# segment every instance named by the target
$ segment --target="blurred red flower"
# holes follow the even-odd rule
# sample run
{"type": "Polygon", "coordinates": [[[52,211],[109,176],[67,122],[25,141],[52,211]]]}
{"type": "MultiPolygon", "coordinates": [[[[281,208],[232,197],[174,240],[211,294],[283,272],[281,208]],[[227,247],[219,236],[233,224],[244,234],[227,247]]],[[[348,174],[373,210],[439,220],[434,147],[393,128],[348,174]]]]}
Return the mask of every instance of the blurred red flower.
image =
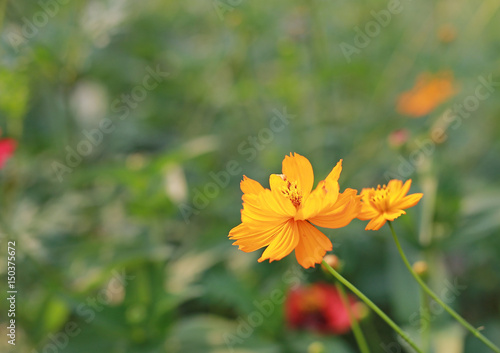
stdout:
{"type": "Polygon", "coordinates": [[[10,138],[6,138],[4,139],[0,139],[0,168],[4,168],[3,167],[5,163],[13,154],[16,148],[17,144],[15,140],[10,138]]]}
{"type": "MultiPolygon", "coordinates": [[[[310,286],[296,288],[291,290],[288,294],[285,304],[285,313],[288,324],[295,329],[306,329],[324,333],[343,334],[349,332],[351,327],[348,311],[342,302],[341,297],[335,286],[322,283],[318,283],[310,286]]],[[[355,300],[352,296],[348,297],[350,303],[352,312],[358,320],[362,315],[363,305],[355,300]]]]}

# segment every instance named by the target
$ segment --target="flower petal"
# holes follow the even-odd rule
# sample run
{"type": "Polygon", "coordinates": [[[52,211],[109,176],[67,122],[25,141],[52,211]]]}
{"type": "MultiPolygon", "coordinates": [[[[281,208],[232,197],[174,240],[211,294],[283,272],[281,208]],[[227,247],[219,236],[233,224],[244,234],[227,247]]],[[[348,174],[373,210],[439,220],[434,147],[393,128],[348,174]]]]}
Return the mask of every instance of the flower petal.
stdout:
{"type": "Polygon", "coordinates": [[[287,182],[283,179],[285,175],[281,174],[271,174],[269,178],[270,190],[280,192],[287,186],[287,182]]]}
{"type": "Polygon", "coordinates": [[[231,230],[229,234],[229,239],[236,240],[232,245],[238,245],[240,250],[247,252],[251,252],[259,249],[263,247],[268,246],[284,225],[284,223],[276,225],[276,226],[261,230],[256,230],[249,227],[245,223],[241,223],[241,224],[231,230]]]}
{"type": "Polygon", "coordinates": [[[392,179],[394,180],[390,180],[387,186],[387,188],[389,192],[389,202],[392,203],[400,197],[400,192],[402,188],[403,184],[401,180],[392,179]]]}
{"type": "Polygon", "coordinates": [[[323,209],[322,212],[308,220],[318,226],[328,228],[338,228],[343,227],[350,223],[355,218],[359,215],[362,205],[360,201],[360,196],[357,195],[357,190],[351,189],[346,189],[338,198],[336,203],[323,209]]]}
{"type": "Polygon", "coordinates": [[[243,179],[240,183],[240,187],[243,193],[246,194],[257,194],[264,190],[264,187],[258,182],[254,180],[249,178],[244,175],[243,179]]]}
{"type": "Polygon", "coordinates": [[[297,210],[290,200],[282,193],[283,189],[287,186],[287,182],[283,179],[281,175],[271,174],[269,181],[271,189],[271,193],[266,192],[262,195],[263,202],[275,205],[274,207],[278,207],[281,212],[291,217],[292,217],[296,214],[297,210]],[[271,201],[267,199],[272,196],[273,200],[271,201]]]}
{"type": "Polygon", "coordinates": [[[399,192],[403,184],[401,180],[395,179],[393,179],[388,182],[387,187],[392,192],[399,192]]]}
{"type": "MultiPolygon", "coordinates": [[[[320,181],[318,185],[309,195],[305,200],[301,208],[295,217],[296,220],[306,220],[318,214],[322,210],[329,205],[328,201],[326,196],[328,192],[325,185],[325,181],[320,181]]],[[[335,197],[332,203],[335,203],[336,199],[336,195],[335,197]]]]}
{"type": "Polygon", "coordinates": [[[386,220],[391,221],[395,220],[395,219],[404,214],[406,214],[407,213],[403,210],[396,210],[392,211],[384,212],[384,214],[383,215],[386,220]]]}
{"type": "Polygon", "coordinates": [[[384,215],[379,215],[371,220],[367,225],[365,229],[366,230],[377,230],[381,228],[386,222],[386,219],[382,216],[384,215]]]}
{"type": "Polygon", "coordinates": [[[280,214],[289,218],[294,216],[296,213],[296,209],[290,201],[289,199],[284,196],[281,192],[277,191],[272,191],[267,189],[259,195],[260,200],[262,205],[266,205],[276,212],[280,214]]]}
{"type": "Polygon", "coordinates": [[[423,194],[421,193],[415,193],[417,194],[412,194],[405,197],[395,205],[393,206],[401,209],[406,209],[415,206],[420,200],[423,196],[423,194]]]}
{"type": "Polygon", "coordinates": [[[339,161],[329,174],[325,180],[325,181],[332,182],[338,182],[339,177],[342,170],[342,164],[343,160],[341,158],[339,161]]]}
{"type": "Polygon", "coordinates": [[[325,209],[329,208],[336,203],[339,195],[339,186],[338,181],[342,168],[342,160],[340,160],[335,167],[334,167],[325,180],[319,182],[317,187],[312,192],[305,200],[302,208],[294,219],[299,220],[306,220],[319,214],[324,212],[325,209]]]}
{"type": "Polygon", "coordinates": [[[410,188],[412,181],[411,179],[408,179],[401,188],[400,193],[403,198],[408,192],[410,188]]]}
{"type": "Polygon", "coordinates": [[[288,220],[278,231],[274,238],[258,260],[259,263],[267,259],[271,262],[274,261],[279,260],[288,255],[297,245],[299,241],[299,234],[296,222],[292,220],[288,220]]]}
{"type": "Polygon", "coordinates": [[[358,219],[363,220],[368,220],[373,218],[380,214],[368,203],[363,202],[361,210],[357,217],[358,219]]]}
{"type": "Polygon", "coordinates": [[[312,166],[308,159],[294,152],[294,155],[286,156],[282,163],[282,171],[290,181],[297,181],[299,187],[302,191],[305,198],[311,191],[313,186],[314,180],[314,176],[312,166]]]}
{"type": "Polygon", "coordinates": [[[326,252],[332,250],[332,243],[322,232],[306,221],[297,221],[297,225],[300,235],[300,239],[295,249],[295,254],[298,262],[305,268],[313,267],[317,264],[321,262],[326,252]]]}
{"type": "Polygon", "coordinates": [[[268,224],[268,227],[281,223],[290,218],[282,209],[276,201],[274,200],[270,190],[266,189],[258,195],[254,194],[244,194],[242,198],[243,200],[243,209],[241,212],[241,220],[249,226],[259,228],[268,224]]]}

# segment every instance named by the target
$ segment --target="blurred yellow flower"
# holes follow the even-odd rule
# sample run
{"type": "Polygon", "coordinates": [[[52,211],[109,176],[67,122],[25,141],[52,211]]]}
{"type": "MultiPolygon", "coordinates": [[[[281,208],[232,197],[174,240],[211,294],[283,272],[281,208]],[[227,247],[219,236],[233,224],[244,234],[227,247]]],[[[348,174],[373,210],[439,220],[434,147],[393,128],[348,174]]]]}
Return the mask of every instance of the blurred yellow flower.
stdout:
{"type": "Polygon", "coordinates": [[[270,179],[270,189],[265,189],[260,183],[244,176],[240,185],[243,192],[243,208],[241,212],[241,224],[231,230],[229,234],[229,238],[236,241],[232,245],[238,245],[240,250],[247,252],[252,252],[263,247],[267,247],[258,261],[270,260],[270,262],[281,259],[295,250],[296,260],[305,268],[312,267],[321,262],[326,252],[332,250],[332,243],[324,234],[315,227],[311,223],[321,227],[332,228],[344,227],[356,218],[361,208],[360,198],[357,194],[357,190],[347,189],[340,194],[338,181],[342,167],[340,160],[324,181],[320,181],[316,189],[312,190],[314,179],[313,169],[309,161],[304,157],[296,153],[285,157],[282,164],[282,174],[271,174],[270,179]]]}
{"type": "Polygon", "coordinates": [[[370,220],[365,229],[366,230],[378,230],[388,221],[392,221],[401,215],[406,214],[405,209],[415,206],[424,195],[421,193],[407,195],[411,185],[411,179],[403,183],[399,180],[391,180],[388,184],[382,187],[378,186],[377,189],[371,188],[366,188],[361,191],[362,203],[362,208],[358,218],[361,220],[370,220]]]}
{"type": "Polygon", "coordinates": [[[438,32],[438,36],[439,40],[443,43],[449,43],[455,40],[457,36],[457,31],[455,26],[451,24],[444,24],[439,28],[438,32]]]}
{"type": "Polygon", "coordinates": [[[441,72],[437,74],[424,73],[419,76],[415,85],[411,90],[404,92],[399,96],[397,104],[397,111],[401,114],[410,116],[416,118],[421,117],[428,114],[451,97],[455,95],[458,91],[454,82],[452,72],[441,72]]]}

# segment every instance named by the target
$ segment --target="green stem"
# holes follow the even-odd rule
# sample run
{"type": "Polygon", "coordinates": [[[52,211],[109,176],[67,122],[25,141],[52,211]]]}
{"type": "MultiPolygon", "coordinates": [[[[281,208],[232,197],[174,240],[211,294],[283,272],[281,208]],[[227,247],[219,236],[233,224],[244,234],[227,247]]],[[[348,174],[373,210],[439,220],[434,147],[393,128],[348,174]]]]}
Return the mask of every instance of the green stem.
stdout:
{"type": "Polygon", "coordinates": [[[400,327],[396,324],[380,309],[368,298],[360,291],[329,265],[323,260],[322,264],[335,278],[355,294],[371,309],[378,315],[393,329],[412,347],[419,353],[423,353],[421,349],[417,347],[417,346],[400,327]]]}
{"type": "Polygon", "coordinates": [[[393,237],[399,252],[406,266],[412,275],[416,280],[425,292],[439,304],[452,316],[461,324],[471,332],[475,336],[479,339],[491,349],[496,352],[500,353],[500,349],[488,339],[484,336],[475,328],[471,325],[457,313],[440,299],[425,283],[415,272],[410,264],[403,251],[391,222],[389,220],[388,222],[393,237]]]}
{"type": "Polygon", "coordinates": [[[427,294],[424,290],[421,290],[420,293],[421,302],[421,306],[423,309],[421,320],[422,348],[423,346],[424,351],[429,351],[430,345],[430,321],[431,323],[429,302],[427,294]]]}
{"type": "Polygon", "coordinates": [[[369,342],[381,342],[383,341],[378,332],[376,328],[376,323],[374,323],[374,316],[370,315],[369,316],[366,321],[365,329],[365,333],[371,338],[369,342]]]}
{"type": "Polygon", "coordinates": [[[352,311],[351,305],[350,305],[348,297],[345,291],[344,287],[340,282],[336,282],[335,284],[338,291],[342,300],[343,304],[347,311],[354,335],[361,353],[370,353],[370,351],[362,331],[360,327],[357,319],[352,311]]]}

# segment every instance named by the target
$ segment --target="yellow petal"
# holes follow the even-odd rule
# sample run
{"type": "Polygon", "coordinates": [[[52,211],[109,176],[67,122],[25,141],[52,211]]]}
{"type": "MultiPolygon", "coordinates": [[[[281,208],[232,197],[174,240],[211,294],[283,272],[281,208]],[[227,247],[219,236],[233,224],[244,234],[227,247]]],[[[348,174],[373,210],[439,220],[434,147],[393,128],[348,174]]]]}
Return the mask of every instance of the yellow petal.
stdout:
{"type": "Polygon", "coordinates": [[[345,226],[358,216],[362,206],[360,201],[360,197],[356,195],[358,191],[351,189],[346,189],[343,193],[339,195],[337,202],[333,205],[324,209],[321,213],[309,219],[313,223],[321,227],[330,228],[340,228],[345,226]]]}
{"type": "Polygon", "coordinates": [[[243,209],[241,212],[241,219],[243,223],[246,223],[250,226],[260,227],[270,223],[275,224],[282,223],[291,217],[287,216],[282,209],[278,206],[277,202],[264,202],[262,201],[268,198],[265,194],[270,194],[271,190],[265,190],[258,195],[254,194],[244,194],[242,198],[243,200],[243,209]]]}
{"type": "Polygon", "coordinates": [[[376,209],[372,207],[370,203],[366,203],[364,202],[363,201],[361,210],[357,217],[358,219],[363,220],[368,220],[373,218],[379,215],[380,214],[376,209]]]}
{"type": "Polygon", "coordinates": [[[288,220],[277,232],[277,233],[258,261],[261,262],[267,259],[271,262],[274,261],[279,260],[288,255],[297,246],[299,239],[299,235],[296,222],[292,220],[288,220]]]}
{"type": "Polygon", "coordinates": [[[242,223],[231,230],[229,234],[229,239],[236,240],[232,245],[238,245],[240,250],[247,252],[251,252],[259,249],[263,247],[268,246],[281,229],[283,227],[284,223],[266,229],[256,230],[249,227],[246,224],[242,223]]]}
{"type": "Polygon", "coordinates": [[[332,250],[332,243],[323,233],[306,221],[297,221],[297,226],[299,231],[300,239],[295,249],[295,254],[298,262],[305,268],[313,267],[316,264],[321,262],[326,252],[332,250]]]}
{"type": "Polygon", "coordinates": [[[314,176],[312,166],[308,160],[308,159],[294,152],[294,155],[286,156],[282,163],[282,171],[284,175],[285,173],[287,179],[291,181],[297,181],[299,187],[302,191],[305,198],[311,191],[313,186],[314,180],[314,176]]]}
{"type": "Polygon", "coordinates": [[[417,194],[412,194],[405,197],[394,206],[400,209],[406,209],[415,206],[420,200],[423,196],[423,194],[421,193],[415,193],[417,194]]]}
{"type": "Polygon", "coordinates": [[[329,174],[325,180],[325,181],[334,182],[338,182],[342,168],[342,164],[343,160],[341,159],[332,170],[329,174]]]}
{"type": "Polygon", "coordinates": [[[362,197],[363,202],[366,202],[370,200],[373,196],[375,192],[373,188],[363,188],[360,194],[362,197]]]}
{"type": "Polygon", "coordinates": [[[365,229],[366,230],[377,230],[381,228],[386,222],[386,219],[382,216],[384,215],[379,215],[371,220],[367,225],[365,229]]]}
{"type": "Polygon", "coordinates": [[[343,193],[339,194],[337,199],[335,203],[331,203],[323,210],[322,211],[320,215],[327,215],[331,213],[336,213],[339,208],[344,207],[342,206],[349,202],[351,197],[355,197],[359,202],[360,197],[361,196],[357,195],[357,190],[348,188],[346,189],[345,189],[343,193]]]}
{"type": "Polygon", "coordinates": [[[264,189],[260,183],[256,181],[245,176],[243,176],[243,180],[240,183],[240,187],[243,193],[246,194],[257,194],[264,190],[264,189]]]}
{"type": "MultiPolygon", "coordinates": [[[[318,185],[315,190],[314,189],[305,200],[301,208],[295,217],[296,220],[306,220],[316,215],[323,209],[329,205],[327,198],[327,190],[325,185],[325,181],[320,181],[318,185]]],[[[337,197],[335,197],[331,203],[335,203],[337,197]]]]}
{"type": "Polygon", "coordinates": [[[325,180],[319,182],[317,187],[312,192],[305,200],[302,208],[296,216],[295,220],[306,220],[316,216],[320,213],[324,213],[326,208],[327,209],[331,208],[337,201],[339,194],[339,187],[338,180],[342,167],[342,160],[340,160],[330,173],[325,180]]]}
{"type": "Polygon", "coordinates": [[[273,191],[281,191],[287,186],[287,182],[283,179],[285,175],[281,174],[271,174],[269,178],[270,189],[273,191]]]}
{"type": "Polygon", "coordinates": [[[392,192],[390,193],[398,194],[401,189],[403,184],[401,180],[393,179],[394,180],[390,180],[387,186],[387,188],[392,192]]]}
{"type": "Polygon", "coordinates": [[[384,215],[383,215],[386,220],[392,221],[402,215],[407,213],[403,210],[396,210],[392,211],[384,212],[384,215]]]}
{"type": "Polygon", "coordinates": [[[282,193],[276,190],[272,191],[268,189],[258,195],[261,201],[261,204],[266,206],[270,208],[275,212],[284,216],[289,217],[293,217],[296,213],[296,209],[290,201],[290,200],[285,197],[282,193]]]}
{"type": "Polygon", "coordinates": [[[387,188],[388,192],[389,204],[391,204],[398,200],[400,197],[400,192],[402,188],[403,184],[401,180],[398,180],[394,179],[388,182],[387,188]]]}
{"type": "Polygon", "coordinates": [[[404,184],[399,191],[399,193],[395,199],[398,201],[405,197],[409,190],[411,186],[412,180],[410,179],[408,179],[404,184]]]}

